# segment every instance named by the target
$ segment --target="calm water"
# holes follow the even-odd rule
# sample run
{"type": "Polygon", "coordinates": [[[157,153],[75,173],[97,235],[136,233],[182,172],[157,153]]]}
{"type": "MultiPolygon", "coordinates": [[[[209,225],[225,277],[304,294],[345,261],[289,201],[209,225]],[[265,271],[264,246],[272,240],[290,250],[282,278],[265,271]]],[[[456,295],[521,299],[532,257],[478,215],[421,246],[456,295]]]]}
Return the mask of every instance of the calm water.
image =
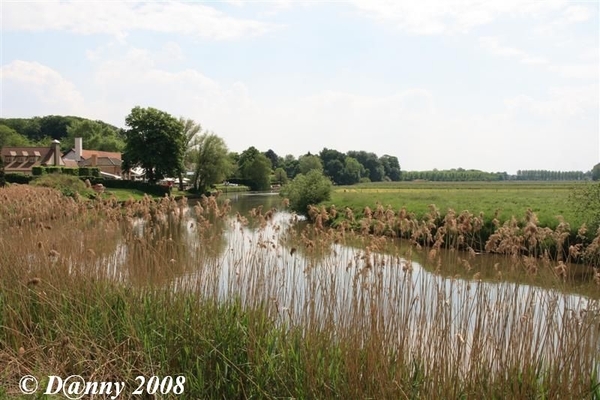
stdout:
{"type": "MultiPolygon", "coordinates": [[[[281,207],[278,195],[229,195],[232,216],[226,220],[204,221],[214,227],[199,234],[192,204],[180,223],[171,221],[157,231],[138,222],[135,230],[139,236],[151,235],[154,240],[170,240],[164,265],[149,266],[141,275],[146,280],[155,276],[154,284],[171,285],[174,290],[194,290],[211,298],[238,298],[247,306],[269,304],[281,324],[305,326],[335,326],[337,330],[356,329],[357,323],[367,333],[376,328],[391,345],[406,346],[422,352],[439,342],[440,329],[448,340],[467,343],[467,347],[456,356],[467,369],[473,347],[499,363],[529,352],[532,357],[560,359],[565,333],[583,329],[574,346],[584,346],[576,351],[589,352],[589,342],[594,349],[591,360],[598,365],[600,349],[600,305],[597,299],[577,293],[579,285],[534,285],[507,279],[487,278],[512,269],[511,259],[481,255],[470,259],[468,269],[464,265],[467,254],[443,253],[441,266],[436,262],[427,262],[426,252],[415,252],[401,242],[387,243],[378,250],[361,245],[352,246],[331,240],[321,241],[311,236],[311,226],[304,221],[298,221],[288,212],[276,211],[268,221],[258,222],[237,217],[247,215],[251,209],[262,206],[262,213],[281,207]],[[476,271],[482,271],[483,280],[471,278],[476,271]],[[156,274],[148,273],[151,268],[156,274]]],[[[127,260],[136,249],[130,244],[120,244],[112,264],[112,273],[119,279],[127,279],[143,285],[147,282],[137,280],[135,271],[127,271],[127,260]]]]}

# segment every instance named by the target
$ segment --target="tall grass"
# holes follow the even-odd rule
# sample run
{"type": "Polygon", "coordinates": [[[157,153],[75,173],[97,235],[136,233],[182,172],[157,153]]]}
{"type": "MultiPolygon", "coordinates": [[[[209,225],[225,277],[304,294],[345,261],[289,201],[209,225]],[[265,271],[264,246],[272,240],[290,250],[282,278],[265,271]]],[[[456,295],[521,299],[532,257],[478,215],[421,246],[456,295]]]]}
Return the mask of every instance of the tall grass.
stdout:
{"type": "MultiPolygon", "coordinates": [[[[121,204],[115,200],[87,201],[65,197],[49,189],[14,186],[0,190],[0,366],[0,386],[6,395],[16,394],[20,375],[80,375],[93,380],[125,380],[132,389],[136,375],[185,375],[185,398],[532,398],[588,398],[600,395],[599,377],[600,307],[598,301],[498,280],[486,282],[473,275],[466,279],[450,279],[428,273],[409,258],[382,251],[387,239],[356,235],[347,230],[333,230],[317,223],[299,231],[288,214],[258,208],[249,216],[231,216],[229,203],[206,197],[193,207],[168,197],[157,201],[146,198],[121,204]],[[348,243],[363,243],[359,250],[348,243]]],[[[321,219],[332,217],[319,209],[321,219]]]]}

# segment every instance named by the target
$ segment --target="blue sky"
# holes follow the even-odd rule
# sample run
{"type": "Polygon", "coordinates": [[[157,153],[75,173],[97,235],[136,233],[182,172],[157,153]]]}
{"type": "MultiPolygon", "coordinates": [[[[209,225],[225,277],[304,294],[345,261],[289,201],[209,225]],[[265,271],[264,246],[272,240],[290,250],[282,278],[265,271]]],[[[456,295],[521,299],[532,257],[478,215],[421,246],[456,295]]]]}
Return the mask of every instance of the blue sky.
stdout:
{"type": "Polygon", "coordinates": [[[1,84],[1,117],[26,117],[51,114],[76,115],[103,120],[123,128],[125,117],[135,105],[156,107],[179,117],[191,118],[223,138],[231,150],[240,152],[250,146],[296,156],[328,147],[342,151],[363,150],[398,156],[403,170],[469,168],[514,173],[519,169],[588,170],[600,160],[599,93],[599,2],[505,0],[501,1],[450,0],[446,1],[351,1],[342,2],[242,1],[218,2],[0,2],[2,23],[1,84]]]}

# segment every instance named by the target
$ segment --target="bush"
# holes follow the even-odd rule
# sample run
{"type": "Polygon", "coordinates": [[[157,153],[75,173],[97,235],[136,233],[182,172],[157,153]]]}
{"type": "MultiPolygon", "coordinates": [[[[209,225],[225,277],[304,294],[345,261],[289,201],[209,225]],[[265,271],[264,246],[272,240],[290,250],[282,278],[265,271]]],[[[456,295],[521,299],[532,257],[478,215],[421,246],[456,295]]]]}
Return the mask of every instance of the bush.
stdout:
{"type": "Polygon", "coordinates": [[[46,166],[45,169],[46,173],[52,174],[53,173],[62,173],[62,167],[58,166],[46,166]]]}
{"type": "Polygon", "coordinates": [[[31,176],[20,173],[7,173],[6,175],[5,173],[5,178],[6,182],[10,183],[27,184],[34,178],[31,176]]]}
{"type": "Polygon", "coordinates": [[[66,196],[74,197],[76,193],[77,193],[83,196],[88,196],[94,192],[87,188],[86,187],[85,183],[77,177],[72,176],[65,174],[48,174],[35,178],[30,184],[34,186],[50,187],[58,190],[66,196]]]}
{"type": "Polygon", "coordinates": [[[306,215],[308,210],[308,206],[317,204],[323,201],[329,200],[331,195],[332,185],[331,181],[318,170],[311,170],[306,175],[302,174],[297,175],[293,180],[282,188],[280,194],[289,199],[291,209],[301,214],[306,215]]]}
{"type": "Polygon", "coordinates": [[[571,203],[577,216],[586,223],[589,229],[589,233],[593,235],[600,226],[600,183],[590,183],[576,188],[572,193],[570,197],[571,203]]]}
{"type": "Polygon", "coordinates": [[[35,176],[40,176],[46,173],[46,171],[45,167],[41,166],[35,166],[33,167],[32,168],[32,175],[35,176]]]}

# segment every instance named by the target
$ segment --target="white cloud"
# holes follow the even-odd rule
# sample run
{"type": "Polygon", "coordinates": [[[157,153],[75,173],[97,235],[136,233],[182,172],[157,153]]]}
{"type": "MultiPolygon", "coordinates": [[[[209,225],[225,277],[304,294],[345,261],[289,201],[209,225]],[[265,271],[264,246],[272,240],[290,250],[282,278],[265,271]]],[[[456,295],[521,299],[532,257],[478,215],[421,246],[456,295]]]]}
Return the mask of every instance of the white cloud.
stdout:
{"type": "Polygon", "coordinates": [[[10,31],[34,31],[59,30],[82,34],[110,34],[122,39],[130,32],[138,30],[154,31],[164,33],[177,33],[219,40],[224,40],[261,35],[278,28],[280,26],[255,20],[233,18],[207,5],[188,2],[153,2],[147,3],[113,2],[12,2],[3,5],[3,29],[10,31]]]}
{"type": "Polygon", "coordinates": [[[587,85],[585,86],[572,86],[551,88],[548,93],[548,98],[541,100],[522,94],[506,100],[505,104],[511,113],[515,114],[522,113],[531,113],[538,116],[548,118],[559,118],[564,119],[578,116],[588,112],[598,111],[599,99],[598,85],[587,85]]]}
{"type": "MultiPolygon", "coordinates": [[[[409,33],[429,35],[429,34],[466,33],[476,27],[490,23],[502,16],[527,17],[538,17],[552,11],[563,8],[567,1],[563,0],[540,1],[532,0],[528,1],[518,0],[489,1],[471,0],[450,0],[442,2],[433,0],[419,2],[404,0],[395,1],[391,0],[378,1],[368,0],[355,0],[351,2],[361,11],[381,22],[389,23],[409,33]]],[[[570,19],[583,18],[584,11],[577,9],[569,11],[570,19]]]]}
{"type": "Polygon", "coordinates": [[[566,78],[577,79],[597,80],[600,76],[600,72],[599,68],[598,63],[593,64],[575,64],[553,65],[548,68],[553,72],[555,72],[566,78]]]}
{"type": "Polygon", "coordinates": [[[58,72],[47,66],[34,62],[15,60],[1,67],[0,72],[2,79],[2,94],[3,102],[1,111],[11,113],[13,108],[25,107],[30,113],[40,112],[44,114],[79,113],[84,112],[83,97],[72,82],[66,79],[58,72]],[[19,104],[18,99],[24,99],[23,104],[19,104]]]}
{"type": "Polygon", "coordinates": [[[548,64],[548,60],[542,57],[534,56],[530,55],[526,52],[520,49],[503,45],[498,37],[490,36],[479,37],[479,45],[492,55],[507,58],[517,58],[521,63],[528,64],[534,64],[539,65],[548,64]]]}

